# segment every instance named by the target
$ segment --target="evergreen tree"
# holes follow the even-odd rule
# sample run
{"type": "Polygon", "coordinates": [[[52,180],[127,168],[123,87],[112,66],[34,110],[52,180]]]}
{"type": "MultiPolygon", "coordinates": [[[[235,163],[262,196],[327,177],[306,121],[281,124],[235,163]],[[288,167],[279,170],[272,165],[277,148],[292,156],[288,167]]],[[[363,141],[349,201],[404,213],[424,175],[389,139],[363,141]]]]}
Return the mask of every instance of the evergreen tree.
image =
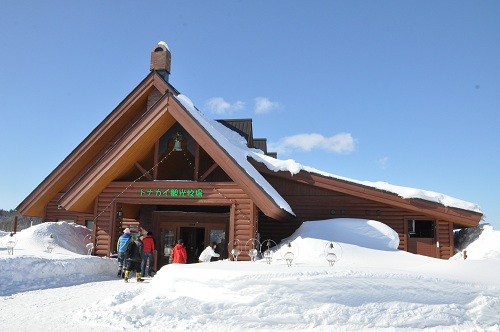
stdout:
{"type": "Polygon", "coordinates": [[[42,218],[35,217],[23,216],[17,211],[13,210],[8,211],[6,210],[0,209],[0,230],[7,232],[13,231],[15,218],[17,215],[17,230],[18,232],[22,230],[30,227],[30,226],[39,224],[43,222],[42,218]]]}

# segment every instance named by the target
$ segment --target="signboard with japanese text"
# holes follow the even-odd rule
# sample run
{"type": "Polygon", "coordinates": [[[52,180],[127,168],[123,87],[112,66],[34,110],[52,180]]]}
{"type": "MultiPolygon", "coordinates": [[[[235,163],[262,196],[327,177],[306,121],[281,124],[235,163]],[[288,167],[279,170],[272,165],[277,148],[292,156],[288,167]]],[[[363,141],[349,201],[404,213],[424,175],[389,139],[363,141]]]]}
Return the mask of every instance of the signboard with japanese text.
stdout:
{"type": "Polygon", "coordinates": [[[199,188],[195,189],[187,189],[171,188],[163,189],[141,188],[139,191],[139,197],[157,197],[180,198],[203,198],[203,189],[199,188]]]}

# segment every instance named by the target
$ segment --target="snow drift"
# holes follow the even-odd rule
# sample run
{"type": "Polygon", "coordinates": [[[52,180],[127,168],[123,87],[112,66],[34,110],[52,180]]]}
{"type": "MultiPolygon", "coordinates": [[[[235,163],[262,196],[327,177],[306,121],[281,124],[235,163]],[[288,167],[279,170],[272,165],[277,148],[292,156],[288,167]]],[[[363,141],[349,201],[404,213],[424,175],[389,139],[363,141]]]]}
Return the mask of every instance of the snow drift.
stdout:
{"type": "Polygon", "coordinates": [[[298,249],[296,260],[289,267],[277,252],[270,265],[264,260],[253,262],[222,261],[196,264],[174,264],[163,267],[154,278],[138,284],[133,279],[127,284],[116,278],[116,261],[111,259],[95,257],[74,253],[83,250],[83,230],[75,224],[49,223],[18,233],[19,241],[13,256],[6,254],[5,248],[0,248],[0,266],[3,278],[0,291],[2,331],[32,330],[73,331],[173,330],[222,331],[246,330],[259,331],[290,330],[345,331],[349,330],[406,331],[422,330],[437,331],[498,331],[500,324],[500,260],[494,258],[485,242],[497,241],[498,231],[485,231],[468,247],[471,259],[440,260],[399,251],[394,232],[380,223],[367,220],[339,219],[337,220],[307,222],[290,237],[282,241],[282,247],[289,242],[298,249]],[[322,254],[324,246],[334,240],[336,248],[342,248],[343,256],[331,267],[322,254]],[[58,244],[49,254],[40,243],[49,238],[52,233],[58,244]]]}

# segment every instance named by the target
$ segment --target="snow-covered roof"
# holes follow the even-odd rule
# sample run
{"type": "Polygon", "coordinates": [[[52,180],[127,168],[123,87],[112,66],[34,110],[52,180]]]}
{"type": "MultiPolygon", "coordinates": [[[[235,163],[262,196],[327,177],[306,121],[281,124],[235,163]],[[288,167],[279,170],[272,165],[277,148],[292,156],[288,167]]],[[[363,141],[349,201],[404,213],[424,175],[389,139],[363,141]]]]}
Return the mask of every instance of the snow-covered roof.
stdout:
{"type": "Polygon", "coordinates": [[[369,187],[380,190],[396,194],[405,199],[421,199],[426,201],[438,203],[444,206],[462,209],[479,213],[483,213],[481,209],[477,204],[465,201],[443,194],[431,191],[401,186],[394,185],[384,182],[360,181],[332,174],[307,166],[301,164],[292,159],[282,160],[265,155],[263,151],[253,148],[248,148],[246,140],[242,136],[226,127],[218,122],[207,118],[197,109],[189,98],[184,95],[178,95],[177,98],[182,104],[205,129],[219,144],[225,151],[233,157],[236,161],[273,199],[281,208],[292,214],[294,214],[290,206],[281,196],[252,165],[247,158],[249,157],[263,164],[271,171],[289,171],[292,175],[298,173],[302,170],[311,173],[369,187]]]}
{"type": "Polygon", "coordinates": [[[243,137],[216,121],[207,119],[194,105],[190,99],[184,95],[179,95],[176,97],[184,107],[198,122],[218,143],[227,153],[235,159],[235,160],[262,189],[269,194],[279,207],[284,210],[293,215],[295,215],[288,203],[283,198],[252,165],[248,162],[247,158],[249,150],[246,145],[246,141],[243,137]]]}
{"type": "Polygon", "coordinates": [[[405,199],[420,199],[441,204],[447,207],[452,207],[479,213],[483,213],[482,209],[476,204],[462,200],[440,193],[432,191],[408,187],[395,185],[380,181],[374,182],[357,180],[333,174],[316,169],[312,167],[302,165],[291,159],[285,160],[281,160],[270,157],[262,153],[257,153],[252,151],[251,157],[257,161],[265,164],[268,169],[275,171],[288,171],[292,174],[296,174],[302,170],[324,176],[369,187],[380,190],[396,194],[405,199]]]}

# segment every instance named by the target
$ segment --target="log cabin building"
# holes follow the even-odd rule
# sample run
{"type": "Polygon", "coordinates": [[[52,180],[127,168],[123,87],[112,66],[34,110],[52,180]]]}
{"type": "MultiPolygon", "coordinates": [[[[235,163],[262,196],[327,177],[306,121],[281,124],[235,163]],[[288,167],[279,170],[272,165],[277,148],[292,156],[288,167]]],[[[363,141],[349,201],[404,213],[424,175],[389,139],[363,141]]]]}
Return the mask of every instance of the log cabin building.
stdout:
{"type": "MultiPolygon", "coordinates": [[[[169,83],[171,54],[165,42],[159,42],[151,51],[150,72],[125,98],[16,208],[23,215],[40,217],[47,221],[72,221],[93,229],[95,255],[108,256],[115,252],[117,240],[125,227],[153,231],[159,250],[159,265],[167,263],[163,249],[174,244],[178,238],[183,238],[188,250],[189,262],[197,261],[196,252],[212,241],[219,243],[224,259],[236,243],[244,244],[258,236],[261,240],[272,239],[277,243],[294,232],[303,221],[342,218],[357,218],[377,220],[388,225],[398,233],[400,238],[399,250],[445,259],[454,255],[453,228],[476,227],[483,216],[481,210],[471,203],[453,206],[420,197],[404,197],[396,192],[365,183],[338,177],[308,168],[292,172],[281,165],[276,155],[267,151],[266,140],[253,137],[252,119],[209,120],[169,83]]],[[[241,259],[248,259],[243,248],[241,259]]]]}

